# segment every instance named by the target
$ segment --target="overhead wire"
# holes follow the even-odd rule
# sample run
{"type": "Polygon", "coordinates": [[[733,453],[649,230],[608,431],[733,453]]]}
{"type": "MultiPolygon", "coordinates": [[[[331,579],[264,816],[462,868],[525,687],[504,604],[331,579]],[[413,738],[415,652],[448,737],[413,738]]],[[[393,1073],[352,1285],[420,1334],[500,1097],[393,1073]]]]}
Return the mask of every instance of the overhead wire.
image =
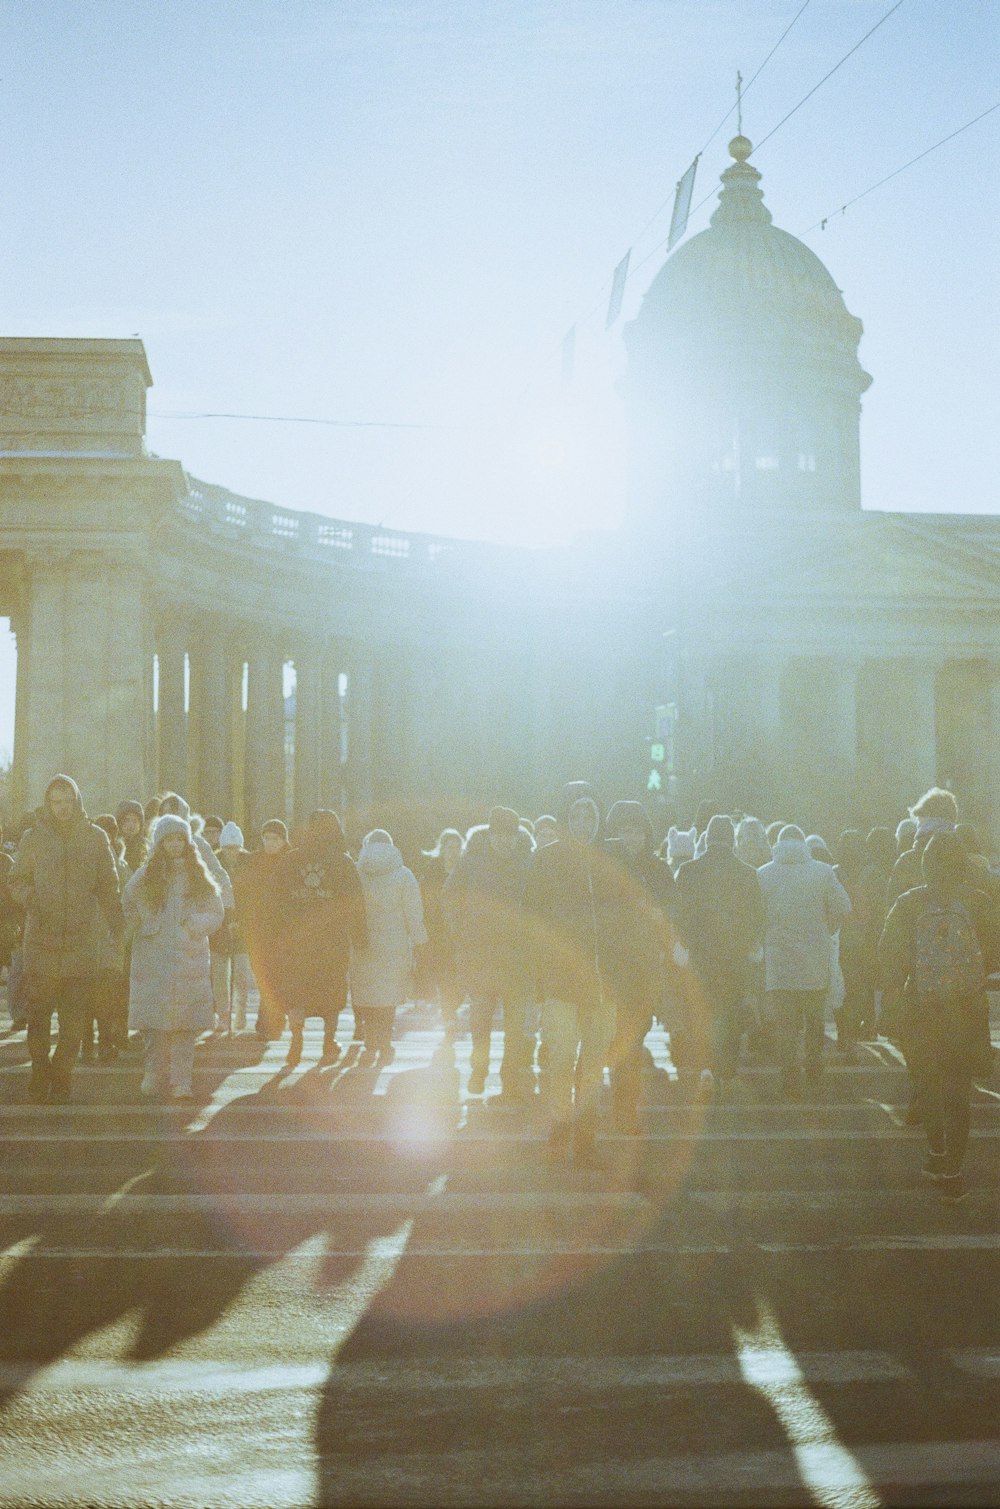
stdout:
{"type": "MultiPolygon", "coordinates": [[[[752,156],[783,127],[813,96],[891,17],[905,2],[905,0],[894,0],[894,2],[871,27],[778,122],[754,147],[752,156]]],[[[716,190],[714,186],[712,190],[697,203],[689,213],[689,219],[715,196],[716,190]]],[[[655,250],[659,250],[665,242],[661,242],[655,250]]]]}
{"type": "Polygon", "coordinates": [[[951,132],[879,180],[848,200],[837,209],[832,211],[798,235],[802,236],[807,235],[820,228],[825,228],[829,220],[870,195],[949,142],[1000,109],[1000,101],[996,101],[993,105],[951,132]]]}
{"type": "MultiPolygon", "coordinates": [[[[773,58],[812,0],[804,0],[743,89],[743,99],[773,58]]],[[[572,323],[577,328],[586,324],[605,306],[610,286],[610,280],[605,279],[593,305],[572,323]]],[[[656,209],[632,240],[631,246],[635,246],[675,199],[672,193],[656,209]]],[[[699,158],[715,138],[726,122],[738,108],[737,104],[732,104],[694,157],[699,158]]],[[[640,262],[629,267],[626,282],[666,243],[666,237],[640,262]]],[[[562,348],[563,337],[546,348],[545,359],[562,348]]],[[[700,208],[715,192],[715,188],[696,208],[700,208]]],[[[522,402],[531,380],[517,402],[522,402]]]]}

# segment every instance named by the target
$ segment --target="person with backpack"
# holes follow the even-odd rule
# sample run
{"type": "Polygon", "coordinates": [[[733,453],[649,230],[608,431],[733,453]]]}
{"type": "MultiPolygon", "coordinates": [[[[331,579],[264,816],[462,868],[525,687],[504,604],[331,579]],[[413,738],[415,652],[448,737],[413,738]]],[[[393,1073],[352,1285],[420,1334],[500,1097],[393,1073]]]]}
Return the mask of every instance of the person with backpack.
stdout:
{"type": "Polygon", "coordinates": [[[920,1102],[929,1151],[923,1172],[947,1198],[961,1198],[965,1191],[961,1171],[969,1136],[970,1118],[969,1103],[973,1076],[992,1072],[986,979],[1000,962],[1000,930],[990,898],[971,883],[967,852],[955,832],[938,831],[930,837],[921,855],[924,884],[908,890],[896,900],[885,922],[878,953],[883,992],[899,999],[898,1032],[920,1102]]]}

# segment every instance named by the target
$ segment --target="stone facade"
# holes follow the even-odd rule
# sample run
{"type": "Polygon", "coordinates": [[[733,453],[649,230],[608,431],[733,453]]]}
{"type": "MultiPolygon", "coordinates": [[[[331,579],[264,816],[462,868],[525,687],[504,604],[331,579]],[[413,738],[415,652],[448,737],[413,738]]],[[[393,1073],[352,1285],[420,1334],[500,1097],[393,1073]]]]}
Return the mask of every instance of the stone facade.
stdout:
{"type": "Polygon", "coordinates": [[[612,797],[645,795],[657,818],[690,817],[698,800],[804,822],[831,835],[846,823],[892,822],[933,781],[954,785],[967,816],[1000,834],[1000,524],[995,518],[863,513],[860,492],[859,405],[870,380],[857,360],[861,328],[818,258],[770,222],[745,138],[736,138],[712,228],[684,243],[659,273],[626,337],[630,365],[624,391],[632,434],[631,509],[625,529],[557,551],[513,551],[297,513],[188,479],[178,463],[148,457],[143,440],[148,367],[140,341],[0,340],[0,611],[10,613],[19,645],[13,805],[27,811],[59,768],[78,777],[91,811],[170,787],[254,830],[270,815],[301,821],[317,804],[345,809],[354,833],[370,821],[422,841],[440,824],[473,821],[498,800],[532,813],[551,808],[562,780],[589,775],[612,797]],[[292,757],[286,747],[286,689],[294,668],[292,757]]]}

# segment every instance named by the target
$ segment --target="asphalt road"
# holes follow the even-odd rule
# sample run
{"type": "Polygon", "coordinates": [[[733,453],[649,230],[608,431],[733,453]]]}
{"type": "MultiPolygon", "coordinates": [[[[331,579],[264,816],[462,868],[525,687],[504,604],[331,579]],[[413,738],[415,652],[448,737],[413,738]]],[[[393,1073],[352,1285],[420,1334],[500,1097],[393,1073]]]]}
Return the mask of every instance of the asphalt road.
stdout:
{"type": "Polygon", "coordinates": [[[901,1127],[907,1082],[889,1045],[872,1045],[854,1069],[831,1064],[812,1104],[777,1105],[773,1074],[752,1065],[727,1103],[701,1108],[673,1073],[662,1037],[650,1036],[644,1139],[602,1138],[600,1168],[585,1171],[547,1162],[541,1102],[523,1115],[466,1095],[469,1039],[445,1044],[432,1013],[401,1012],[396,1061],[385,1070],[357,1060],[345,1015],[341,1063],[318,1070],[319,1034],[309,1035],[301,1068],[282,1076],[283,1046],[262,1050],[251,1035],[198,1047],[193,1108],[142,1105],[138,1057],[77,1071],[71,1107],[28,1106],[23,1037],[0,1042],[0,1504],[89,1505],[875,1505],[1000,1504],[1000,1094],[976,1090],[967,1200],[950,1206],[921,1185],[922,1139],[901,1127]]]}

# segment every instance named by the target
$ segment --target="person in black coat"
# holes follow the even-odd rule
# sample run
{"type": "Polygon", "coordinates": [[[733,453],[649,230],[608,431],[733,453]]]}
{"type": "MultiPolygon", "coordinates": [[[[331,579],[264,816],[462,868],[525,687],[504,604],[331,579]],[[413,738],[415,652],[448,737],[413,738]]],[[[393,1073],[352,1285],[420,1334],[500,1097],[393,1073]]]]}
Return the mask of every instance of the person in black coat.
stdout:
{"type": "Polygon", "coordinates": [[[321,1065],[335,1062],[339,1052],[335,1038],[338,1018],[347,1001],[347,979],[352,947],[359,950],[367,946],[368,936],[363,892],[355,864],[346,851],[346,841],[337,813],[323,809],[312,814],[300,844],[283,854],[276,886],[281,927],[274,939],[277,993],[292,1027],[287,1067],[294,1067],[301,1057],[304,1019],[309,1016],[321,1016],[325,1024],[321,1065]]]}
{"type": "Polygon", "coordinates": [[[715,1075],[724,1083],[734,1077],[738,1069],[740,1040],[743,1032],[743,1003],[751,958],[763,945],[766,928],[765,908],[757,871],[734,856],[734,825],[727,815],[714,815],[707,826],[705,854],[681,866],[676,877],[677,897],[676,924],[680,942],[689,954],[689,1034],[694,1068],[701,1064],[701,1091],[710,1093],[715,1075]]]}

